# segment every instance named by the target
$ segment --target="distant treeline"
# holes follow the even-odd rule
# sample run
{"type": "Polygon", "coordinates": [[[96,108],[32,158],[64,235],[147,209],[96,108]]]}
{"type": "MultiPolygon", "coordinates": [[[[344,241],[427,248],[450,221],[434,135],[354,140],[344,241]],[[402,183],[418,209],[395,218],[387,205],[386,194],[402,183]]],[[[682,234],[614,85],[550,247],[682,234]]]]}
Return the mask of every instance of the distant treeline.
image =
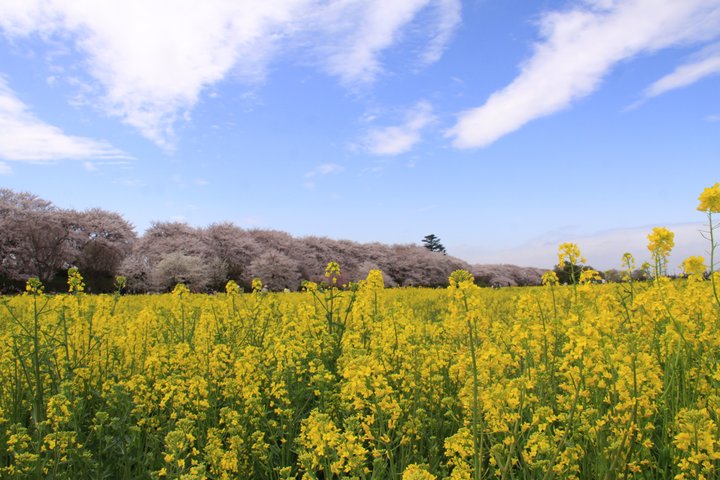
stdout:
{"type": "Polygon", "coordinates": [[[86,279],[88,290],[95,293],[111,291],[115,275],[126,276],[128,290],[136,293],[167,291],[181,281],[195,291],[221,291],[230,278],[248,290],[253,278],[260,278],[270,290],[297,290],[303,280],[320,281],[328,261],[338,262],[342,268],[342,281],[356,281],[365,277],[371,269],[381,269],[387,286],[445,286],[450,273],[457,269],[472,270],[481,285],[530,285],[539,283],[542,270],[503,265],[472,266],[457,258],[429,250],[419,245],[389,245],[378,243],[360,243],[314,236],[297,238],[281,231],[241,228],[231,223],[217,223],[205,228],[196,228],[180,222],[155,222],[142,236],[138,236],[129,222],[120,214],[96,208],[85,211],[62,209],[31,193],[0,189],[0,287],[5,291],[20,290],[27,278],[38,277],[49,290],[61,291],[65,289],[66,272],[69,267],[78,267],[86,279]]]}

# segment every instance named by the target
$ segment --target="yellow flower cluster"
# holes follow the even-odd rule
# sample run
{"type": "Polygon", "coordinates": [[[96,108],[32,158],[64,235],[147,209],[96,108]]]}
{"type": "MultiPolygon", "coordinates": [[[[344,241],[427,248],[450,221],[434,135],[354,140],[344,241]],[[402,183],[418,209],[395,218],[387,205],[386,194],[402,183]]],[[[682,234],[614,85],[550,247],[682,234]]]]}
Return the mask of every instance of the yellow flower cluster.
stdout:
{"type": "MultiPolygon", "coordinates": [[[[635,280],[633,256],[622,257],[628,274],[621,283],[601,283],[600,272],[574,267],[585,262],[576,244],[560,245],[560,270],[570,264],[579,277],[572,285],[560,285],[555,271],[543,275],[544,287],[481,289],[466,270],[451,273],[446,290],[410,288],[385,289],[382,272],[372,269],[366,279],[351,287],[306,283],[304,292],[281,294],[263,293],[261,281],[253,282],[253,293],[243,294],[234,282],[227,283],[225,296],[192,294],[182,284],[166,295],[79,295],[81,280],[65,295],[44,295],[39,280],[28,280],[27,295],[0,298],[0,477],[14,478],[336,479],[464,480],[478,478],[718,478],[720,461],[720,315],[714,289],[717,272],[704,279],[705,259],[691,256],[682,265],[691,278],[635,280]]],[[[672,232],[656,228],[648,239],[657,261],[666,258],[673,246],[672,232]]],[[[326,271],[328,280],[340,277],[340,266],[332,262],[326,271]]],[[[711,211],[714,196],[700,198],[711,211]]]]}
{"type": "Polygon", "coordinates": [[[341,271],[339,263],[333,261],[328,264],[325,270],[325,277],[330,279],[331,277],[333,280],[333,282],[336,282],[336,278],[340,275],[341,271]]]}
{"type": "Polygon", "coordinates": [[[676,480],[695,478],[714,478],[718,473],[716,465],[720,457],[720,441],[717,436],[718,426],[711,416],[710,412],[705,408],[698,409],[683,409],[677,414],[676,425],[677,432],[674,438],[674,444],[681,454],[679,465],[680,473],[675,476],[676,480]]]}
{"type": "Polygon", "coordinates": [[[25,293],[29,295],[38,295],[42,294],[44,290],[44,286],[38,278],[32,277],[27,280],[26,284],[25,293]]]}
{"type": "Polygon", "coordinates": [[[559,246],[558,252],[558,266],[562,268],[566,263],[573,265],[585,263],[586,259],[581,255],[578,245],[573,243],[564,243],[559,246]]]}
{"type": "Polygon", "coordinates": [[[181,298],[188,295],[190,292],[189,288],[184,284],[182,283],[178,283],[173,289],[171,293],[171,295],[176,296],[181,298]]]}
{"type": "Polygon", "coordinates": [[[85,287],[84,280],[78,269],[74,267],[67,270],[68,276],[68,281],[67,279],[68,287],[68,292],[71,294],[77,294],[83,292],[85,287]]]}
{"type": "Polygon", "coordinates": [[[703,257],[699,256],[690,256],[682,262],[681,266],[685,274],[692,276],[700,277],[705,273],[706,269],[705,261],[703,257]]]}
{"type": "MultiPolygon", "coordinates": [[[[174,294],[151,296],[93,296],[17,297],[4,299],[0,369],[9,388],[0,390],[0,440],[7,446],[1,475],[12,478],[30,470],[87,478],[122,471],[158,478],[372,478],[469,479],[480,469],[482,477],[541,477],[550,470],[559,478],[614,478],[628,472],[641,476],[660,470],[690,478],[698,471],[710,479],[719,447],[698,432],[712,429],[720,410],[720,369],[715,352],[720,351],[720,323],[708,280],[599,284],[597,271],[582,271],[578,288],[559,285],[554,271],[545,275],[545,283],[553,288],[480,289],[467,271],[453,272],[446,292],[428,289],[385,289],[381,271],[373,270],[355,290],[332,288],[291,294],[240,293],[231,282],[224,296],[197,295],[178,286],[174,294]],[[14,365],[25,365],[29,375],[14,377],[14,365]],[[37,346],[30,334],[38,322],[37,346]],[[688,442],[697,431],[700,443],[688,442]]],[[[692,257],[683,264],[687,272],[699,272],[704,262],[692,257]]],[[[580,261],[579,250],[563,248],[564,257],[580,261]]]]}
{"type": "Polygon", "coordinates": [[[704,189],[698,198],[700,202],[697,208],[700,211],[711,213],[720,213],[720,183],[716,183],[712,186],[704,189]]]}
{"type": "Polygon", "coordinates": [[[674,246],[674,233],[664,227],[656,227],[648,236],[648,250],[655,256],[664,258],[669,255],[674,246]]]}
{"type": "Polygon", "coordinates": [[[664,227],[655,227],[647,237],[649,242],[647,247],[651,254],[655,264],[655,276],[660,277],[666,273],[666,267],[670,253],[674,246],[674,233],[666,228],[664,227]]]}
{"type": "Polygon", "coordinates": [[[545,272],[542,277],[542,285],[556,285],[559,283],[559,279],[555,271],[550,270],[550,271],[545,272]]]}
{"type": "Polygon", "coordinates": [[[235,296],[240,294],[240,288],[238,284],[233,280],[231,280],[226,283],[225,289],[228,296],[235,296]]]}

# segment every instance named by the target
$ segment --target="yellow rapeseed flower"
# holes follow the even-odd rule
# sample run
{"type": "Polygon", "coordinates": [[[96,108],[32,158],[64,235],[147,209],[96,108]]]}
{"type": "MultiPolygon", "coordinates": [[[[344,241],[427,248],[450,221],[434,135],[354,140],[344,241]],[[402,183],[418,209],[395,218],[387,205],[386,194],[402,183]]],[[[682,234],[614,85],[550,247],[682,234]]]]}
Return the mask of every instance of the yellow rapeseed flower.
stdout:
{"type": "Polygon", "coordinates": [[[326,267],[324,276],[332,281],[333,285],[336,284],[341,273],[340,264],[331,260],[326,267]]]}
{"type": "Polygon", "coordinates": [[[602,282],[602,278],[599,273],[595,270],[592,269],[582,270],[580,277],[580,284],[593,283],[598,283],[602,282]]]}
{"type": "Polygon", "coordinates": [[[85,287],[84,280],[78,269],[74,267],[68,269],[68,281],[67,279],[68,287],[68,292],[71,294],[82,293],[85,287]]]}
{"type": "Polygon", "coordinates": [[[469,272],[465,270],[455,270],[450,274],[449,280],[450,286],[459,288],[462,284],[474,284],[474,279],[473,275],[469,272]]]}
{"type": "Polygon", "coordinates": [[[436,480],[437,477],[429,472],[424,468],[416,464],[410,464],[404,471],[402,476],[402,480],[436,480]]]}
{"type": "Polygon", "coordinates": [[[681,266],[686,274],[691,275],[701,275],[705,273],[706,268],[704,258],[700,256],[690,256],[682,262],[681,266]]]}
{"type": "Polygon", "coordinates": [[[705,188],[698,198],[700,202],[697,208],[700,211],[715,213],[720,213],[720,183],[716,183],[711,187],[705,188]]]}
{"type": "Polygon", "coordinates": [[[303,281],[302,286],[303,290],[309,292],[313,292],[317,291],[318,287],[318,286],[315,282],[309,281],[303,281]]]}
{"type": "Polygon", "coordinates": [[[329,278],[335,275],[335,276],[339,275],[341,271],[340,269],[340,265],[336,262],[332,261],[333,262],[329,262],[325,270],[325,277],[329,278]]]}
{"type": "Polygon", "coordinates": [[[44,287],[42,283],[37,277],[32,277],[27,280],[26,285],[26,293],[32,295],[39,295],[43,293],[44,287]]]}
{"type": "Polygon", "coordinates": [[[573,243],[564,243],[559,246],[558,251],[558,267],[564,267],[566,262],[572,265],[575,265],[581,263],[585,263],[586,259],[581,255],[578,245],[573,243]]]}
{"type": "Polygon", "coordinates": [[[649,243],[648,244],[648,248],[652,253],[654,258],[666,258],[674,246],[674,233],[666,228],[664,227],[656,227],[648,236],[649,243]]]}
{"type": "Polygon", "coordinates": [[[545,272],[542,277],[542,285],[550,285],[548,286],[556,285],[559,283],[559,279],[555,271],[550,270],[550,271],[545,272]]]}
{"type": "Polygon", "coordinates": [[[636,266],[635,260],[632,254],[628,252],[627,252],[623,254],[622,259],[622,266],[626,268],[627,270],[631,271],[635,269],[635,264],[636,266]]]}
{"type": "Polygon", "coordinates": [[[369,271],[366,280],[366,284],[368,287],[382,290],[384,287],[384,281],[383,276],[381,270],[374,269],[369,271]]]}
{"type": "Polygon", "coordinates": [[[189,289],[186,285],[182,283],[178,283],[174,288],[172,292],[171,293],[172,295],[177,296],[181,298],[186,295],[190,293],[189,289]]]}
{"type": "Polygon", "coordinates": [[[225,289],[228,296],[238,295],[240,293],[240,289],[237,283],[233,280],[229,280],[226,284],[225,289]]]}

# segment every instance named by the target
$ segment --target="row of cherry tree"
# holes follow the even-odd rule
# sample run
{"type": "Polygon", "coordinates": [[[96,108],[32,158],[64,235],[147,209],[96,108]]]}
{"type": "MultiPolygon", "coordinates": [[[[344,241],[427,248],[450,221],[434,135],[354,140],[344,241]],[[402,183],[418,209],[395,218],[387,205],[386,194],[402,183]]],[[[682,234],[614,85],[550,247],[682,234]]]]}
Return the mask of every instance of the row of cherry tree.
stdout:
{"type": "Polygon", "coordinates": [[[134,292],[166,291],[182,281],[195,291],[221,290],[230,278],[247,288],[254,278],[259,278],[272,290],[296,290],[304,279],[320,281],[328,261],[336,261],[343,266],[343,281],[354,281],[365,277],[370,269],[380,268],[384,273],[386,285],[445,286],[449,274],[456,269],[470,269],[462,260],[413,245],[364,244],[315,236],[296,238],[279,231],[241,228],[231,223],[214,224],[206,228],[197,228],[179,222],[155,222],[141,237],[136,234],[132,225],[119,214],[99,209],[79,211],[58,208],[50,202],[29,193],[0,188],[0,287],[5,289],[18,288],[26,278],[35,277],[59,290],[63,283],[63,272],[73,266],[79,268],[85,277],[90,291],[109,291],[116,275],[126,276],[128,289],[134,292]]]}

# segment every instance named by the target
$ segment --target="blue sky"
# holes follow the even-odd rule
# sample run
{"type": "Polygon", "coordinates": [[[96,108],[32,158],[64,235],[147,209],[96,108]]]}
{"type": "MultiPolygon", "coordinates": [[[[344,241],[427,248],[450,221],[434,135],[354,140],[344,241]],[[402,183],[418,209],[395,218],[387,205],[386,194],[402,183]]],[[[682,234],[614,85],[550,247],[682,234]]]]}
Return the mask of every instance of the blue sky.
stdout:
{"type": "Polygon", "coordinates": [[[141,232],[155,220],[181,220],[200,227],[226,219],[241,226],[278,229],[298,236],[319,235],[365,242],[418,243],[425,234],[438,234],[450,253],[471,262],[551,266],[558,243],[576,241],[590,263],[599,268],[617,267],[625,250],[646,260],[645,237],[654,226],[667,226],[677,233],[674,264],[707,248],[698,232],[705,217],[696,210],[698,193],[720,179],[720,0],[587,0],[583,1],[461,0],[293,0],[254,2],[170,0],[0,0],[0,186],[30,191],[64,208],[101,208],[121,212],[141,232]]]}

